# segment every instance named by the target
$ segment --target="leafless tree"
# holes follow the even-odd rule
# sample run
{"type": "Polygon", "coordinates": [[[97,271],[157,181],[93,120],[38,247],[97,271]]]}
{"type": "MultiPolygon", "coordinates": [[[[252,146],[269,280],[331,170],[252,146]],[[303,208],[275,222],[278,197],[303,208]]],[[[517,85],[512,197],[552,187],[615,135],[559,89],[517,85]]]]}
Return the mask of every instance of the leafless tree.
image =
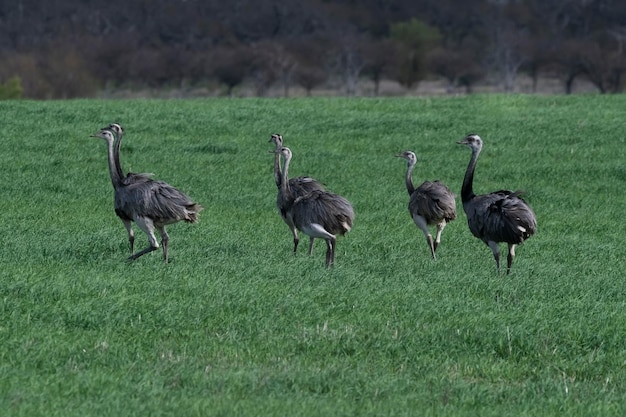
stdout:
{"type": "Polygon", "coordinates": [[[380,84],[384,77],[390,75],[394,64],[397,60],[395,54],[397,46],[394,41],[389,39],[377,40],[373,39],[364,45],[364,57],[365,61],[364,74],[370,77],[374,83],[374,95],[378,96],[380,92],[380,84]]]}
{"type": "Polygon", "coordinates": [[[238,44],[237,46],[216,48],[212,54],[212,61],[210,71],[216,79],[227,87],[227,96],[232,97],[234,92],[234,88],[238,86],[244,81],[250,70],[252,61],[252,57],[249,52],[249,48],[238,44]]]}
{"type": "Polygon", "coordinates": [[[256,62],[256,67],[260,73],[257,74],[257,78],[271,82],[276,81],[281,85],[284,97],[288,97],[294,71],[297,66],[296,58],[293,55],[283,43],[274,41],[261,41],[254,44],[252,49],[256,62]]]}
{"type": "Polygon", "coordinates": [[[323,39],[304,39],[294,41],[289,43],[289,49],[296,61],[292,76],[294,82],[305,89],[307,96],[311,95],[313,89],[323,84],[327,81],[329,68],[328,61],[328,52],[329,46],[327,41],[323,39]]]}
{"type": "Polygon", "coordinates": [[[466,50],[455,50],[444,48],[437,48],[430,52],[428,56],[428,66],[431,72],[442,77],[447,81],[447,85],[446,89],[448,93],[455,93],[458,87],[465,86],[466,92],[470,92],[473,85],[484,76],[484,72],[479,62],[472,56],[473,52],[466,50]]]}
{"type": "MultiPolygon", "coordinates": [[[[623,91],[623,57],[614,41],[622,42],[626,9],[626,2],[613,0],[468,0],[320,1],[238,0],[230,3],[216,0],[186,1],[157,0],[130,2],[122,0],[94,1],[58,0],[46,2],[21,0],[0,2],[0,82],[18,75],[22,82],[24,97],[45,99],[94,96],[103,89],[181,87],[205,86],[211,77],[224,84],[230,95],[238,85],[252,79],[258,95],[266,95],[272,85],[279,83],[285,96],[293,82],[303,86],[309,92],[325,81],[332,69],[346,94],[357,94],[360,77],[365,74],[374,81],[375,94],[382,76],[394,79],[410,89],[429,75],[424,57],[436,46],[444,53],[466,52],[491,76],[497,76],[503,90],[515,90],[517,74],[526,70],[536,83],[546,73],[563,79],[569,92],[576,77],[585,76],[601,90],[609,92],[623,91]],[[268,62],[251,61],[253,47],[264,44],[282,47],[268,62]],[[297,46],[321,45],[325,52],[309,54],[314,60],[303,60],[297,46]],[[584,54],[572,58],[567,45],[573,42],[582,46],[584,54]],[[394,48],[374,48],[390,41],[394,48]]],[[[439,69],[453,79],[451,90],[459,86],[471,87],[478,78],[475,70],[460,76],[456,56],[440,56],[439,69]]]]}
{"type": "Polygon", "coordinates": [[[365,62],[363,54],[363,40],[357,35],[350,33],[340,35],[333,49],[334,59],[332,65],[335,71],[341,77],[347,96],[353,96],[356,94],[360,76],[365,66],[365,62]]]}
{"type": "Polygon", "coordinates": [[[510,92],[514,91],[519,70],[528,58],[526,54],[526,46],[529,35],[528,29],[513,18],[511,12],[505,9],[509,6],[508,2],[495,3],[488,9],[492,12],[491,20],[487,20],[488,34],[491,43],[488,59],[498,77],[505,92],[510,92]]]}

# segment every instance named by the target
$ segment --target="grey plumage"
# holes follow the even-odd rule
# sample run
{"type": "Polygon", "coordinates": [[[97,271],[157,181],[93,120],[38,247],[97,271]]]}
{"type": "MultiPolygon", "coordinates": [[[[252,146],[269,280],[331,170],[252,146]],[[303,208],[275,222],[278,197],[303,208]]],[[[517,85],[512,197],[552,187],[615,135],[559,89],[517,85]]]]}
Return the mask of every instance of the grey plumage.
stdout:
{"type": "Polygon", "coordinates": [[[473,191],[473,178],[477,160],[483,145],[481,138],[475,134],[470,134],[457,143],[468,146],[473,152],[464,177],[461,194],[464,210],[467,216],[468,224],[470,230],[474,236],[480,239],[488,245],[492,251],[498,271],[500,271],[500,252],[497,243],[504,242],[508,243],[507,274],[509,274],[515,254],[515,246],[522,243],[536,232],[537,226],[535,214],[531,208],[520,196],[521,192],[517,191],[502,190],[477,196],[473,191]]]}
{"type": "Polygon", "coordinates": [[[290,149],[283,147],[277,151],[284,157],[284,168],[282,173],[281,186],[285,199],[285,210],[291,218],[296,228],[312,238],[321,238],[325,240],[327,245],[326,260],[326,268],[334,264],[336,241],[336,234],[343,235],[352,228],[354,217],[354,212],[351,204],[344,198],[336,194],[322,190],[314,190],[302,196],[295,196],[288,179],[288,170],[292,155],[290,149]]]}
{"type": "MultiPolygon", "coordinates": [[[[274,174],[276,184],[278,189],[277,198],[277,207],[282,219],[288,226],[292,232],[294,245],[294,254],[296,253],[299,242],[298,233],[290,214],[286,209],[287,201],[281,186],[282,180],[282,170],[280,162],[280,150],[283,145],[283,139],[281,134],[272,134],[270,140],[275,145],[274,174]]],[[[324,190],[324,185],[318,181],[308,176],[301,176],[288,179],[290,189],[292,193],[296,198],[307,194],[315,190],[324,190]]],[[[310,237],[308,253],[310,256],[312,253],[314,238],[310,237]]]]}
{"type": "Polygon", "coordinates": [[[119,161],[119,149],[122,136],[115,133],[124,133],[120,126],[112,125],[91,136],[102,138],[106,141],[108,149],[108,162],[111,179],[114,190],[114,204],[115,212],[124,224],[127,230],[131,253],[129,260],[134,260],[147,253],[156,250],[159,246],[155,234],[155,228],[160,233],[163,251],[164,262],[168,262],[168,245],[169,237],[164,226],[181,221],[195,223],[198,219],[198,213],[202,210],[201,206],[193,202],[184,194],[175,188],[164,182],[152,180],[148,174],[138,174],[128,173],[125,177],[119,161]],[[131,225],[133,221],[148,235],[150,246],[134,254],[134,233],[131,225]]]}
{"type": "Polygon", "coordinates": [[[407,160],[407,170],[405,180],[407,190],[410,197],[408,206],[410,214],[418,228],[423,231],[430,249],[432,258],[436,259],[436,252],[437,248],[440,243],[442,231],[448,223],[456,218],[456,209],[455,196],[448,187],[438,180],[434,181],[425,181],[416,189],[413,184],[412,179],[412,173],[417,161],[416,155],[411,151],[406,151],[396,155],[407,160]],[[436,236],[434,241],[428,227],[430,225],[436,225],[437,229],[436,236]]]}

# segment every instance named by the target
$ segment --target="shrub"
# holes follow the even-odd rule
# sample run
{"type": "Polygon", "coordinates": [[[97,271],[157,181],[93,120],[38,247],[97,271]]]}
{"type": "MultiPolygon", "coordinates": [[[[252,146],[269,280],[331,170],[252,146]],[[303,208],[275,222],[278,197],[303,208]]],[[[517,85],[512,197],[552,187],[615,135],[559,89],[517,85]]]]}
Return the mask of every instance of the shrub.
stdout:
{"type": "Polygon", "coordinates": [[[0,83],[0,100],[5,100],[18,99],[22,97],[23,90],[21,80],[19,76],[13,76],[1,85],[0,83]]]}

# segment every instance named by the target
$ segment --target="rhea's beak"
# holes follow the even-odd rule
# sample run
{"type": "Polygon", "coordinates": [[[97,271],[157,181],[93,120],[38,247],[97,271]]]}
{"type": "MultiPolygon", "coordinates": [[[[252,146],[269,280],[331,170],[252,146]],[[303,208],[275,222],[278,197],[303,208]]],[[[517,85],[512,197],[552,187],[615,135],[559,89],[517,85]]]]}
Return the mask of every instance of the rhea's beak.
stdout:
{"type": "Polygon", "coordinates": [[[267,142],[271,142],[275,139],[273,138],[282,139],[280,135],[278,134],[272,134],[270,137],[269,141],[267,142]]]}
{"type": "Polygon", "coordinates": [[[103,137],[101,136],[102,132],[106,129],[101,129],[99,132],[94,134],[90,135],[90,137],[101,138],[103,137]]]}

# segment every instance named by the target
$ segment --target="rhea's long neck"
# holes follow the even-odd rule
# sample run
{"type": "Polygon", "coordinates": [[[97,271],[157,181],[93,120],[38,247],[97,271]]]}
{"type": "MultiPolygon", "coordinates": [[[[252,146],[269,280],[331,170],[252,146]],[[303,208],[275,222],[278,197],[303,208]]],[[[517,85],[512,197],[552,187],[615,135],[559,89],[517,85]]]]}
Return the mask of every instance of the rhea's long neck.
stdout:
{"type": "Polygon", "coordinates": [[[124,178],[124,174],[121,166],[120,159],[120,153],[121,143],[123,135],[123,133],[120,133],[118,137],[116,134],[116,138],[114,145],[114,161],[117,173],[120,179],[124,178]]]}
{"type": "Polygon", "coordinates": [[[275,153],[274,166],[274,172],[275,182],[277,186],[277,187],[281,187],[282,177],[281,167],[280,160],[280,155],[279,153],[275,153]]]}
{"type": "Polygon", "coordinates": [[[288,199],[293,200],[294,198],[292,194],[288,179],[288,171],[291,159],[291,155],[287,155],[289,156],[285,156],[284,167],[282,173],[281,182],[280,186],[283,192],[284,196],[288,197],[288,199]]]}
{"type": "Polygon", "coordinates": [[[415,162],[411,161],[408,163],[407,170],[405,180],[407,190],[410,196],[411,195],[412,195],[415,190],[415,188],[412,181],[412,173],[414,169],[415,165],[415,162]]]}
{"type": "Polygon", "coordinates": [[[474,173],[479,153],[480,153],[481,149],[477,148],[472,148],[472,153],[471,158],[466,171],[463,182],[461,192],[462,202],[466,202],[472,199],[475,195],[473,191],[473,183],[474,173]]]}
{"type": "Polygon", "coordinates": [[[111,180],[114,188],[116,188],[120,186],[122,182],[122,177],[119,172],[118,168],[116,165],[114,150],[114,146],[113,141],[107,139],[108,158],[108,162],[111,180]]]}

